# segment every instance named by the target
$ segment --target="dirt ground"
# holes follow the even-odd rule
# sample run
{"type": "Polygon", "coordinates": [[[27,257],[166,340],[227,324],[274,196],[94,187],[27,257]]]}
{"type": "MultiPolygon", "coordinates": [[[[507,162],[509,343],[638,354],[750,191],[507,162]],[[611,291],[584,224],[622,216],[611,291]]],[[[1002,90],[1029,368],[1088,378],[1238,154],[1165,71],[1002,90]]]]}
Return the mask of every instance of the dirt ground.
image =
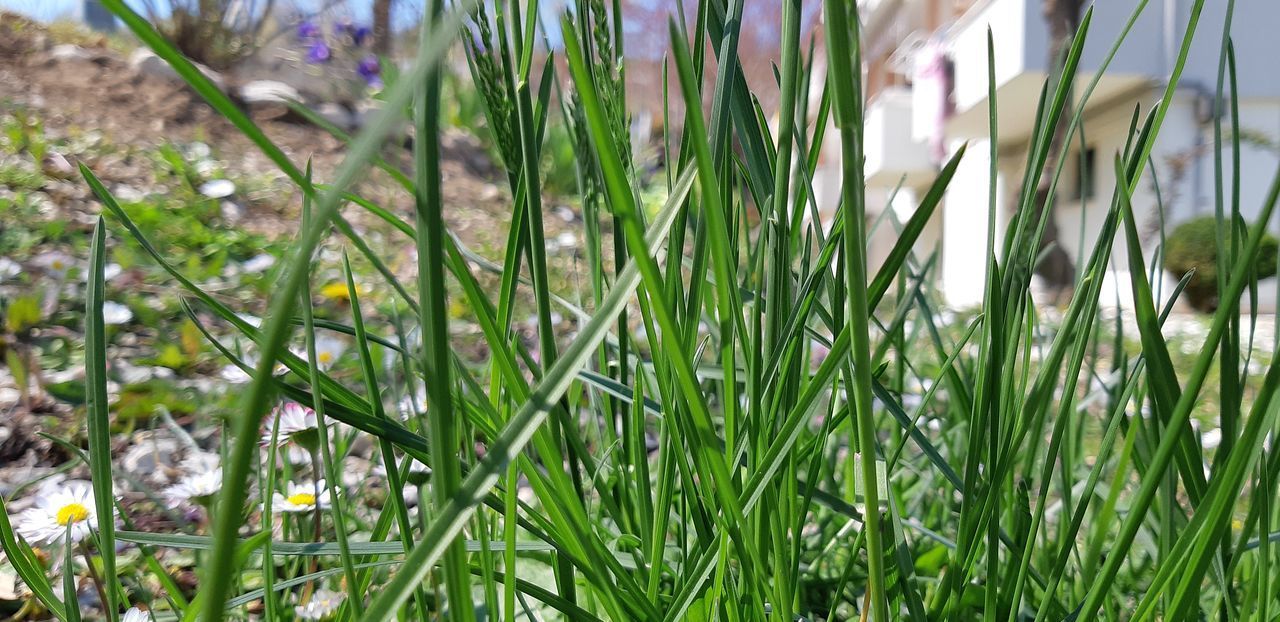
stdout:
{"type": "MultiPolygon", "coordinates": [[[[244,213],[220,226],[240,228],[276,239],[287,239],[298,230],[301,194],[260,150],[181,81],[134,71],[121,44],[81,33],[74,43],[22,18],[0,11],[0,115],[21,114],[38,119],[48,140],[96,134],[109,149],[86,150],[83,161],[113,191],[160,192],[155,177],[155,148],[170,144],[207,143],[229,179],[266,179],[261,190],[237,199],[244,213]]],[[[468,247],[500,265],[510,220],[511,200],[504,174],[476,138],[457,128],[448,128],[441,134],[443,191],[447,227],[468,247]]],[[[46,399],[7,408],[0,424],[0,464],[36,466],[60,465],[68,456],[35,433],[40,416],[71,421],[71,406],[46,399]]],[[[310,159],[317,182],[327,181],[345,158],[344,144],[321,129],[289,116],[249,111],[268,137],[300,168],[310,159]]],[[[40,192],[49,197],[50,220],[61,220],[87,235],[102,209],[75,170],[74,155],[60,161],[61,173],[49,176],[40,192]]],[[[416,268],[412,241],[359,207],[345,207],[343,215],[372,242],[377,251],[408,285],[416,268]]],[[[560,240],[560,251],[550,258],[552,269],[565,276],[561,283],[574,283],[580,265],[577,211],[551,201],[545,221],[547,240],[560,240]]],[[[385,173],[368,171],[354,191],[413,223],[413,198],[385,173]]],[[[451,325],[458,348],[472,360],[482,360],[486,353],[477,328],[461,316],[451,325]]],[[[408,173],[412,154],[401,139],[389,140],[382,157],[408,173]]],[[[0,389],[13,394],[12,376],[0,372],[0,389]]],[[[0,484],[29,477],[23,472],[0,474],[0,484]]],[[[496,286],[497,276],[475,269],[483,284],[496,286]]],[[[75,329],[55,328],[64,331],[73,342],[79,339],[75,329]]],[[[227,77],[231,86],[246,77],[227,77]]],[[[139,275],[126,274],[137,286],[139,275]]],[[[573,323],[564,321],[566,335],[573,323]]],[[[11,190],[0,184],[0,195],[11,190]]]]}
{"type": "MultiPolygon", "coordinates": [[[[75,131],[96,131],[113,143],[145,148],[162,142],[203,141],[235,172],[259,175],[277,168],[259,149],[182,82],[133,71],[126,57],[103,41],[81,41],[83,54],[59,54],[58,44],[46,31],[17,16],[0,12],[0,109],[28,109],[41,119],[49,136],[63,136],[75,131]]],[[[510,211],[509,196],[498,170],[475,138],[452,127],[442,135],[444,199],[448,224],[460,238],[481,248],[502,244],[493,220],[506,221],[510,211]]],[[[279,115],[254,115],[262,130],[300,167],[310,158],[318,180],[325,181],[346,157],[342,143],[321,129],[279,115]]],[[[245,225],[265,233],[293,231],[299,199],[280,174],[280,190],[291,194],[286,200],[259,203],[245,225]]],[[[359,186],[360,193],[406,217],[412,214],[411,198],[381,173],[371,173],[359,186]]],[[[109,159],[86,163],[105,181],[131,185],[141,173],[141,163],[109,159]]],[[[403,145],[389,142],[384,158],[407,169],[410,153],[403,145]]],[[[82,196],[66,197],[95,213],[85,188],[82,196]]],[[[362,217],[350,211],[349,216],[359,225],[362,217]]],[[[229,77],[226,82],[234,84],[244,78],[229,77]]]]}

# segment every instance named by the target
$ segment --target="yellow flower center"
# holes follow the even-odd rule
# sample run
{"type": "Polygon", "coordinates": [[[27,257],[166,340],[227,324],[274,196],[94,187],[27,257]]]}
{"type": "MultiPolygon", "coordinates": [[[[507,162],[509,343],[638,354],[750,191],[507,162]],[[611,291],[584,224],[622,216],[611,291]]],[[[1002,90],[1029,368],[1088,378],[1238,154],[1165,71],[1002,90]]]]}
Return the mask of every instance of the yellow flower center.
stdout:
{"type": "Polygon", "coordinates": [[[83,505],[79,503],[72,503],[60,508],[56,515],[56,519],[59,525],[65,526],[86,520],[89,516],[89,510],[83,505]]]}
{"type": "Polygon", "coordinates": [[[326,364],[331,363],[334,357],[332,353],[327,351],[317,353],[317,359],[319,363],[326,364]]]}
{"type": "Polygon", "coordinates": [[[63,261],[54,259],[50,265],[56,270],[61,270],[65,267],[65,263],[63,261]]]}
{"type": "Polygon", "coordinates": [[[316,499],[315,495],[308,493],[296,493],[287,497],[287,501],[292,504],[298,506],[311,506],[316,504],[316,499]]]}

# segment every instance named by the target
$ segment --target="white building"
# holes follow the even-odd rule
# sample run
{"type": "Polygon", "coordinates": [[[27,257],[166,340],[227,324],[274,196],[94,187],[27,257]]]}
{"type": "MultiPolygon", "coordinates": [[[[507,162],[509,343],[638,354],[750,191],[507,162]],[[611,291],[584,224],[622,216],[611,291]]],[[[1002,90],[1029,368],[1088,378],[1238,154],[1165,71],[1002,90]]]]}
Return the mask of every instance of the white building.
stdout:
{"type": "MultiPolygon", "coordinates": [[[[987,28],[994,36],[999,166],[996,186],[999,228],[1007,223],[1021,180],[1039,93],[1048,72],[1048,35],[1039,0],[860,0],[865,25],[868,93],[866,148],[869,203],[892,208],[905,221],[935,177],[939,163],[967,142],[967,153],[922,244],[925,250],[941,245],[940,283],[950,303],[962,307],[981,301],[989,198],[987,28]],[[891,207],[883,204],[901,180],[902,186],[891,207]],[[940,66],[948,67],[951,79],[937,79],[940,66]]],[[[1193,0],[1151,0],[1084,107],[1084,158],[1077,138],[1065,153],[1066,165],[1056,201],[1061,244],[1078,266],[1080,245],[1089,253],[1108,208],[1115,183],[1112,161],[1123,146],[1135,106],[1148,113],[1163,93],[1181,44],[1193,0]],[[1081,159],[1087,163],[1089,184],[1081,184],[1081,159]]],[[[1214,213],[1213,129],[1214,101],[1226,0],[1207,0],[1175,98],[1151,155],[1170,227],[1192,216],[1214,213]]],[[[1240,128],[1251,140],[1242,145],[1240,200],[1247,220],[1258,215],[1280,158],[1280,82],[1275,43],[1280,26],[1280,3],[1275,0],[1237,0],[1232,28],[1238,68],[1240,128]]],[[[1078,98],[1093,77],[1137,4],[1138,0],[1097,1],[1082,59],[1076,93],[1078,98]]],[[[1152,171],[1148,169],[1133,200],[1141,232],[1155,232],[1156,202],[1152,171]]],[[[1114,266],[1127,267],[1124,240],[1116,242],[1114,266]]],[[[873,255],[893,242],[873,239],[873,255]]],[[[1225,170],[1230,171],[1230,146],[1223,147],[1225,170]]],[[[1127,273],[1120,273],[1117,286],[1128,284],[1127,273]]],[[[1272,293],[1260,296],[1260,304],[1275,300],[1272,293]]],[[[1230,118],[1223,118],[1224,136],[1230,132],[1230,118]]],[[[1121,288],[1122,302],[1129,302],[1128,288],[1121,288]]]]}

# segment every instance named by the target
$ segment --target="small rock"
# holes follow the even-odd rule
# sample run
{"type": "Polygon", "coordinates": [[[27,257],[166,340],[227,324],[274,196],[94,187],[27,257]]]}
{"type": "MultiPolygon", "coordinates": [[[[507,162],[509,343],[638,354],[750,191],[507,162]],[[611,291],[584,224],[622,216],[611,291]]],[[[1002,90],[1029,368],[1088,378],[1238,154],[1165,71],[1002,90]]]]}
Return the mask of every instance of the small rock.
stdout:
{"type": "Polygon", "coordinates": [[[219,179],[206,182],[200,186],[199,191],[204,196],[215,199],[220,199],[228,197],[234,194],[236,190],[236,186],[232,181],[224,179],[219,179]]]}
{"type": "Polygon", "coordinates": [[[565,223],[573,223],[576,219],[576,215],[573,210],[566,206],[560,205],[553,208],[553,213],[565,223]]]}
{"type": "Polygon", "coordinates": [[[154,374],[150,367],[141,366],[137,366],[125,363],[119,363],[113,367],[121,382],[128,385],[143,383],[153,378],[154,374]]]}
{"type": "Polygon", "coordinates": [[[214,174],[220,166],[216,161],[209,159],[204,159],[195,163],[194,168],[197,174],[204,176],[210,176],[214,174]]]}
{"type": "MultiPolygon", "coordinates": [[[[354,110],[351,114],[352,126],[354,130],[360,129],[371,123],[382,110],[383,102],[375,99],[365,99],[356,103],[354,110]]],[[[388,140],[395,141],[401,141],[410,135],[410,123],[402,117],[388,133],[388,140]]]]}
{"type": "Polygon", "coordinates": [[[81,47],[73,44],[59,44],[50,49],[48,53],[48,60],[56,62],[83,60],[91,60],[94,56],[81,47]]]}
{"type": "Polygon", "coordinates": [[[116,199],[123,202],[138,202],[145,198],[145,193],[135,187],[124,184],[119,184],[113,189],[113,193],[116,199]]]}
{"type": "Polygon", "coordinates": [[[212,149],[207,143],[198,141],[188,145],[186,149],[188,156],[196,160],[201,160],[209,158],[212,156],[212,149]]]}
{"type": "Polygon", "coordinates": [[[135,434],[132,446],[125,452],[120,461],[125,471],[146,481],[157,483],[168,482],[176,475],[182,449],[179,443],[167,433],[148,430],[135,434]]]}
{"type": "Polygon", "coordinates": [[[262,104],[285,104],[302,99],[297,89],[285,83],[272,80],[253,80],[242,85],[239,90],[239,95],[244,102],[251,106],[262,104]]]}
{"type": "Polygon", "coordinates": [[[24,599],[29,595],[29,592],[19,580],[17,574],[6,569],[0,569],[0,601],[16,601],[24,599]]]}
{"type": "Polygon", "coordinates": [[[315,113],[328,122],[344,130],[350,130],[356,127],[357,120],[353,114],[346,108],[338,104],[332,103],[322,103],[314,109],[315,113]]]}
{"type": "Polygon", "coordinates": [[[220,205],[220,213],[222,217],[227,223],[232,224],[238,223],[243,216],[244,212],[243,208],[236,202],[228,200],[223,200],[220,205]]]}
{"type": "Polygon", "coordinates": [[[353,115],[353,121],[357,127],[362,127],[373,119],[382,110],[382,102],[377,100],[361,100],[356,106],[353,115]]]}
{"type": "Polygon", "coordinates": [[[127,305],[112,301],[104,301],[102,311],[102,320],[104,324],[111,325],[120,325],[125,324],[132,320],[133,316],[132,312],[127,305]]]}
{"type": "Polygon", "coordinates": [[[56,152],[50,151],[44,157],[42,163],[42,168],[44,173],[49,176],[61,179],[69,179],[75,176],[75,167],[62,155],[56,152]]]}
{"type": "Polygon", "coordinates": [[[20,274],[22,271],[21,265],[7,257],[0,257],[0,280],[12,278],[20,274]]]}
{"type": "Polygon", "coordinates": [[[265,271],[274,265],[275,261],[275,257],[269,254],[262,253],[244,262],[241,267],[245,273],[259,273],[265,271]]]}
{"type": "MultiPolygon", "coordinates": [[[[168,80],[183,81],[181,77],[168,63],[146,48],[139,48],[132,53],[129,58],[129,67],[136,73],[140,75],[148,75],[168,80]]],[[[225,79],[217,72],[203,65],[193,62],[194,66],[213,82],[218,89],[225,90],[225,79]]]]}

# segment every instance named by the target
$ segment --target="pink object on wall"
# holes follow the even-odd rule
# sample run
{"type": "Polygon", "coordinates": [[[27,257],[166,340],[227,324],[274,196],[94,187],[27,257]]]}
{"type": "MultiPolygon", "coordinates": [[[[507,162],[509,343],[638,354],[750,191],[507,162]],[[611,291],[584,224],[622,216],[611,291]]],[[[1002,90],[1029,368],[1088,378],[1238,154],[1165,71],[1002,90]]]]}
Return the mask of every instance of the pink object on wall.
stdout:
{"type": "Polygon", "coordinates": [[[953,111],[950,99],[951,75],[943,48],[937,40],[930,40],[922,46],[914,56],[912,71],[913,93],[912,114],[913,139],[928,141],[930,154],[935,163],[942,162],[946,158],[945,123],[953,111]]]}

